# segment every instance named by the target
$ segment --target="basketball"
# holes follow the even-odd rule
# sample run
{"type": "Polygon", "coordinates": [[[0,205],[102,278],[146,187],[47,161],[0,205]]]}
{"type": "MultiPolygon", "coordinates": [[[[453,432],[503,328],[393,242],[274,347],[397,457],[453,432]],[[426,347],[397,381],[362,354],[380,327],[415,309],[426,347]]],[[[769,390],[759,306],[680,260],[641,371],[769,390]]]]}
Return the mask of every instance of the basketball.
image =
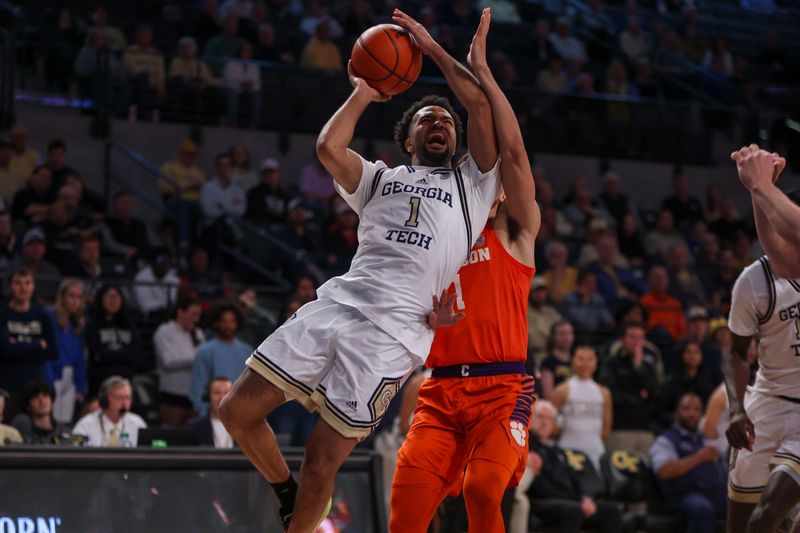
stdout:
{"type": "Polygon", "coordinates": [[[412,36],[404,29],[399,26],[391,24],[382,24],[370,28],[360,35],[353,47],[351,60],[354,73],[383,95],[388,96],[396,95],[408,89],[416,80],[420,72],[422,63],[422,55],[412,36]]]}

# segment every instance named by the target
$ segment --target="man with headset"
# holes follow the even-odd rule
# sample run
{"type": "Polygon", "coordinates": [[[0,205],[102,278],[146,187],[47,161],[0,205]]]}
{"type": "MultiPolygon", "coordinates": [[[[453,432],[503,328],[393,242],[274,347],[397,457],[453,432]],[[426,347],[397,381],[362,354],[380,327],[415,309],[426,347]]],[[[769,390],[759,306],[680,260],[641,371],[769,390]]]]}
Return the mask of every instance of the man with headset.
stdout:
{"type": "Polygon", "coordinates": [[[79,420],[73,430],[73,435],[81,435],[87,437],[87,446],[98,447],[114,447],[123,446],[125,434],[131,446],[136,446],[139,430],[146,427],[144,420],[138,415],[130,412],[132,397],[132,387],[128,380],[119,376],[110,376],[101,384],[98,395],[101,410],[88,414],[79,420]]]}

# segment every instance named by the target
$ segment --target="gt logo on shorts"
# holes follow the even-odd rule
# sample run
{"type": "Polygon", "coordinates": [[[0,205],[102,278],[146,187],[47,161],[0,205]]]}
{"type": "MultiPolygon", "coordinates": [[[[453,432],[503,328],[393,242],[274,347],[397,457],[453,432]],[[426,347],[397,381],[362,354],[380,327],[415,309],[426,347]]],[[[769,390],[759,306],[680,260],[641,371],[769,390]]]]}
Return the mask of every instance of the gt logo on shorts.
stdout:
{"type": "Polygon", "coordinates": [[[402,378],[383,378],[370,399],[369,404],[369,410],[373,420],[378,420],[382,417],[391,401],[400,389],[402,378]]]}
{"type": "Polygon", "coordinates": [[[520,422],[514,421],[510,422],[511,433],[513,437],[519,446],[524,447],[526,444],[527,432],[524,426],[520,422]]]}

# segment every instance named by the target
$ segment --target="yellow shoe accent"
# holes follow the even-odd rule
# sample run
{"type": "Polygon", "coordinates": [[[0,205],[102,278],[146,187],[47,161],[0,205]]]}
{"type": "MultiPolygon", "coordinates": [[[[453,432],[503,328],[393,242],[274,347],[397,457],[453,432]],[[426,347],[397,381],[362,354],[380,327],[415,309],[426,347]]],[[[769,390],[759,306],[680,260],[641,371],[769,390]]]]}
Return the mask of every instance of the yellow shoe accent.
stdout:
{"type": "Polygon", "coordinates": [[[315,527],[315,530],[319,527],[321,523],[325,520],[330,513],[332,509],[333,500],[330,498],[320,518],[315,527]]]}

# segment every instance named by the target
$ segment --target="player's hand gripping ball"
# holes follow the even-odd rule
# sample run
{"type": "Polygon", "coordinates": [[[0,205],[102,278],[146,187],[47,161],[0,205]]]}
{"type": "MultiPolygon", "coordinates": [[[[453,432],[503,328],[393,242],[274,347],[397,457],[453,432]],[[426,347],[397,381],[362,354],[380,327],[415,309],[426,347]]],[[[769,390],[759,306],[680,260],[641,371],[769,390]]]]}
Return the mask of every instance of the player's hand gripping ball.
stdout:
{"type": "Polygon", "coordinates": [[[422,64],[422,53],[409,32],[399,26],[392,24],[381,24],[368,29],[358,39],[354,45],[351,57],[351,66],[354,74],[384,96],[396,95],[408,89],[418,78],[422,64]]]}

